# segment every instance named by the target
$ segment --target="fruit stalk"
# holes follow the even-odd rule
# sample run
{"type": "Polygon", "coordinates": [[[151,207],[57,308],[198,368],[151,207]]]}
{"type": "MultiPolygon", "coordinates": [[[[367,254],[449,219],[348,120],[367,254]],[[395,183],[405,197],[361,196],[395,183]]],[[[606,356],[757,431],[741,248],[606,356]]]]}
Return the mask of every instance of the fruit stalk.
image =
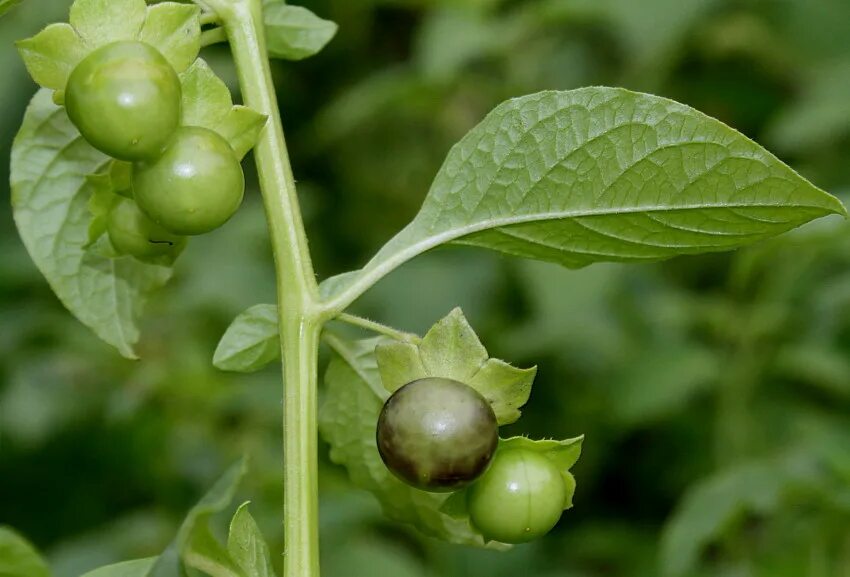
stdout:
{"type": "Polygon", "coordinates": [[[284,577],[319,577],[317,435],[316,397],[318,344],[322,323],[327,320],[319,304],[318,290],[309,254],[269,65],[263,29],[261,0],[206,0],[206,4],[216,12],[223,22],[232,50],[245,103],[269,118],[254,151],[272,244],[276,270],[281,348],[284,370],[284,526],[285,532],[284,577]]]}

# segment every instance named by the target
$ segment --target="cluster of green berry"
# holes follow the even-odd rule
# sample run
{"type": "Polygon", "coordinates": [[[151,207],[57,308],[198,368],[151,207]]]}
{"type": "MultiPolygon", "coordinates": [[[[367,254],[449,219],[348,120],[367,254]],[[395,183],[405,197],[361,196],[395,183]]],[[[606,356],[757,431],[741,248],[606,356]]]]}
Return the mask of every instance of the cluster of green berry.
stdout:
{"type": "Polygon", "coordinates": [[[530,541],[548,533],[561,518],[566,490],[560,472],[551,461],[539,453],[521,448],[499,448],[498,423],[491,404],[476,390],[461,382],[445,378],[427,377],[410,382],[393,393],[383,406],[377,426],[377,442],[380,455],[389,470],[408,485],[430,492],[454,492],[469,486],[467,505],[471,523],[489,540],[515,544],[530,541]]]}
{"type": "Polygon", "coordinates": [[[181,125],[182,91],[180,80],[175,70],[157,49],[141,41],[118,41],[95,49],[75,67],[68,79],[64,101],[68,116],[89,144],[115,159],[129,163],[128,188],[119,192],[124,197],[114,204],[108,216],[107,231],[112,246],[119,254],[128,254],[144,261],[177,256],[186,243],[185,236],[207,233],[225,223],[239,209],[244,193],[244,177],[239,159],[225,138],[208,128],[181,125]]]}

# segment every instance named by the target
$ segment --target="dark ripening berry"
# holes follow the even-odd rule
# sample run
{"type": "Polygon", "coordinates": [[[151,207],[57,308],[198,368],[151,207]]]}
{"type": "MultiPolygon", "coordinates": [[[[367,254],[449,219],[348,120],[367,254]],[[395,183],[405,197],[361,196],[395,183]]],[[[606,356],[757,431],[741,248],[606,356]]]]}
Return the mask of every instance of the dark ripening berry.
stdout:
{"type": "Polygon", "coordinates": [[[65,95],[65,106],[69,117],[83,136],[93,147],[115,158],[130,161],[157,157],[166,146],[180,122],[181,110],[181,85],[176,72],[164,57],[152,46],[138,41],[123,41],[109,44],[93,51],[74,68],[67,83],[65,95]]]}
{"type": "Polygon", "coordinates": [[[520,449],[511,449],[498,452],[487,472],[471,487],[468,497],[468,507],[472,523],[487,539],[512,544],[524,543],[543,536],[555,526],[562,514],[566,497],[566,489],[563,479],[554,463],[538,452],[520,449]]]}
{"type": "Polygon", "coordinates": [[[175,234],[196,235],[208,232],[224,224],[237,210],[242,202],[244,191],[244,177],[239,160],[228,142],[216,132],[205,128],[185,126],[177,130],[171,142],[160,158],[147,162],[134,164],[132,182],[134,197],[143,211],[154,221],[175,234]]]}
{"type": "Polygon", "coordinates": [[[144,215],[133,201],[122,197],[110,211],[107,221],[107,231],[111,244],[119,254],[126,254],[147,262],[156,262],[176,258],[186,245],[186,238],[177,236],[157,225],[144,215]]]}
{"type": "Polygon", "coordinates": [[[480,476],[487,468],[498,444],[498,426],[494,412],[488,401],[474,389],[460,382],[443,378],[423,378],[407,384],[396,391],[386,402],[378,420],[377,443],[380,454],[388,469],[405,482],[417,488],[434,492],[454,491],[468,484],[480,476]]]}

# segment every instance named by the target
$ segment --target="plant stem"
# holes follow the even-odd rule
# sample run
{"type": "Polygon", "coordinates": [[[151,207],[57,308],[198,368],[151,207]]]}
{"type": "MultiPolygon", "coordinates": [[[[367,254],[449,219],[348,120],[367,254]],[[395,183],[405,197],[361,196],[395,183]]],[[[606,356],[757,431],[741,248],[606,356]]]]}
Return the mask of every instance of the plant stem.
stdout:
{"type": "Polygon", "coordinates": [[[398,330],[380,323],[354,315],[346,313],[341,313],[334,319],[342,322],[368,330],[375,333],[384,335],[399,341],[415,343],[421,340],[417,335],[398,330]]]}
{"type": "Polygon", "coordinates": [[[201,46],[203,47],[227,41],[227,34],[223,28],[215,28],[203,31],[200,38],[201,46]]]}
{"type": "Polygon", "coordinates": [[[319,577],[317,429],[317,371],[319,336],[327,316],[319,306],[318,290],[308,249],[269,65],[263,26],[261,0],[204,0],[221,18],[230,42],[245,103],[269,118],[254,151],[271,238],[276,271],[281,349],[284,368],[284,409],[283,432],[284,458],[284,524],[285,534],[284,577],[319,577]]]}

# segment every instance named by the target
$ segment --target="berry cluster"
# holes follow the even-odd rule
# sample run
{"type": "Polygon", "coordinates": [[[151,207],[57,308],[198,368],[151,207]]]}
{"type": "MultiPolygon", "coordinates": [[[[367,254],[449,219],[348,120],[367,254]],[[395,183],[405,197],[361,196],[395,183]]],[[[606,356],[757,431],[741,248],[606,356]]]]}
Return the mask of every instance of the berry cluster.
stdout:
{"type": "Polygon", "coordinates": [[[169,256],[176,257],[185,245],[185,236],[207,233],[225,223],[239,209],[244,193],[244,177],[239,159],[225,138],[209,128],[181,125],[182,90],[180,80],[175,70],[157,49],[141,41],[120,41],[105,45],[93,51],[77,65],[69,77],[64,94],[66,113],[88,143],[100,151],[118,160],[132,163],[129,193],[113,205],[108,217],[107,230],[110,241],[117,252],[147,261],[169,256]]]}
{"type": "Polygon", "coordinates": [[[519,448],[499,449],[498,424],[492,406],[478,391],[461,382],[443,378],[429,377],[413,381],[398,389],[384,404],[377,425],[377,445],[382,459],[390,471],[407,484],[430,492],[452,492],[468,486],[467,506],[471,522],[487,539],[512,544],[530,541],[548,533],[559,520],[567,497],[563,479],[554,463],[538,452],[519,448]]]}

